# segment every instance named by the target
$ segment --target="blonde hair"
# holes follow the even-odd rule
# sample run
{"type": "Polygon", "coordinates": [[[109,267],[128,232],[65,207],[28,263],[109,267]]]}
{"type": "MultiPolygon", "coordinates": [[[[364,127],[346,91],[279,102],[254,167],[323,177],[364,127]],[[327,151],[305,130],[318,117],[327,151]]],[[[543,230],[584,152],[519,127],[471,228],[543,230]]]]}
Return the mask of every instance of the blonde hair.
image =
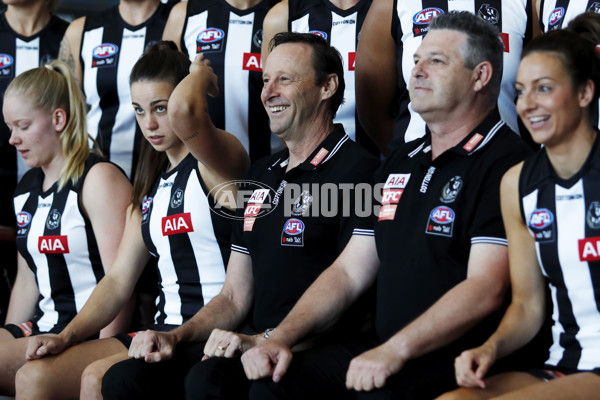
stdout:
{"type": "Polygon", "coordinates": [[[12,93],[26,96],[32,100],[36,107],[52,112],[60,107],[67,112],[67,122],[59,138],[65,158],[65,164],[62,169],[58,184],[59,191],[70,181],[74,184],[80,179],[83,174],[86,161],[90,154],[86,122],[86,107],[84,97],[68,66],[60,61],[54,60],[43,67],[32,69],[17,76],[10,84],[6,90],[6,94],[12,93]]]}

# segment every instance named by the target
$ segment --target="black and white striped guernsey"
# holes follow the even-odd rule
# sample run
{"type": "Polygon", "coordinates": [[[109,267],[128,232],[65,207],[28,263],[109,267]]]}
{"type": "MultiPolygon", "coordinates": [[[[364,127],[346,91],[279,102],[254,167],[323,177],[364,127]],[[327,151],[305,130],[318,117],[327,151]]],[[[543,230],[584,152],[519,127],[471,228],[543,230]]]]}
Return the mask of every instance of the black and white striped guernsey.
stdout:
{"type": "Polygon", "coordinates": [[[83,87],[87,102],[90,107],[87,117],[89,134],[96,139],[103,154],[122,168],[132,178],[138,156],[141,132],[137,126],[131,103],[129,80],[131,69],[148,45],[161,39],[165,24],[172,4],[160,4],[154,14],[142,24],[137,26],[129,26],[121,17],[116,6],[107,10],[86,16],[81,45],[80,59],[83,73],[83,87]]]}
{"type": "Polygon", "coordinates": [[[288,30],[292,32],[313,33],[325,38],[329,44],[337,49],[342,56],[344,67],[344,77],[345,83],[344,102],[338,110],[334,122],[341,123],[351,139],[359,143],[368,150],[376,154],[378,150],[359,122],[356,111],[355,90],[355,67],[356,51],[361,28],[372,0],[359,0],[356,5],[346,10],[338,9],[330,0],[289,0],[289,9],[288,30]]]}
{"type": "MultiPolygon", "coordinates": [[[[53,15],[45,27],[33,36],[25,37],[13,31],[6,19],[4,11],[0,16],[0,106],[1,108],[5,91],[12,79],[23,72],[41,66],[57,57],[61,40],[69,23],[53,15]]],[[[22,178],[28,168],[13,146],[8,143],[10,134],[2,115],[0,115],[0,180],[3,190],[3,194],[0,198],[0,224],[7,225],[13,225],[12,198],[17,180],[22,178]]]]}
{"type": "Polygon", "coordinates": [[[75,185],[69,182],[61,191],[57,191],[57,182],[49,190],[42,192],[42,184],[44,176],[41,168],[35,168],[27,172],[19,184],[15,193],[14,202],[18,229],[16,241],[18,250],[34,273],[40,294],[33,322],[41,332],[59,333],[82,308],[104,273],[97,244],[90,221],[82,212],[80,194],[86,175],[92,166],[105,160],[93,154],[86,161],[84,174],[75,185]]]}
{"type": "Polygon", "coordinates": [[[553,322],[552,332],[553,340],[547,365],[584,370],[600,369],[600,144],[597,138],[591,152],[581,170],[568,180],[560,179],[554,171],[544,149],[525,162],[519,179],[519,192],[523,219],[535,241],[538,260],[543,274],[548,278],[553,306],[553,322]]]}
{"type": "Polygon", "coordinates": [[[225,267],[228,261],[230,251],[232,220],[216,214],[209,209],[214,203],[200,175],[197,160],[190,154],[173,170],[163,173],[151,192],[146,197],[142,205],[142,232],[145,243],[151,254],[158,258],[159,282],[159,295],[156,302],[158,311],[155,317],[155,324],[180,325],[191,317],[220,291],[225,279],[225,267]]]}
{"type": "Polygon", "coordinates": [[[214,125],[235,135],[249,152],[252,162],[282,148],[281,141],[270,133],[268,117],[259,97],[263,86],[262,79],[261,48],[263,35],[262,26],[265,15],[278,0],[263,0],[255,6],[245,10],[240,10],[233,7],[224,0],[189,0],[187,8],[186,19],[180,44],[183,51],[193,60],[201,52],[210,62],[218,78],[219,96],[215,98],[208,97],[209,114],[214,125]]]}
{"type": "Polygon", "coordinates": [[[428,30],[429,23],[436,15],[450,11],[467,11],[475,14],[498,27],[505,47],[502,84],[498,105],[502,118],[512,130],[519,133],[515,103],[516,96],[514,85],[523,45],[530,35],[528,16],[531,0],[394,0],[395,12],[392,21],[392,34],[397,46],[397,83],[400,96],[399,113],[394,123],[394,141],[409,141],[425,135],[425,121],[411,108],[408,92],[408,85],[414,63],[413,56],[428,30]]]}
{"type": "Polygon", "coordinates": [[[588,11],[591,12],[600,13],[600,1],[596,0],[541,0],[539,14],[539,22],[542,32],[546,32],[563,28],[567,26],[570,21],[580,14],[588,11]]]}
{"type": "MultiPolygon", "coordinates": [[[[600,0],[541,0],[539,14],[539,22],[542,33],[567,27],[568,23],[580,14],[587,12],[591,12],[600,13],[600,0]]],[[[600,103],[598,106],[598,114],[592,116],[596,119],[596,126],[600,127],[600,103]]]]}

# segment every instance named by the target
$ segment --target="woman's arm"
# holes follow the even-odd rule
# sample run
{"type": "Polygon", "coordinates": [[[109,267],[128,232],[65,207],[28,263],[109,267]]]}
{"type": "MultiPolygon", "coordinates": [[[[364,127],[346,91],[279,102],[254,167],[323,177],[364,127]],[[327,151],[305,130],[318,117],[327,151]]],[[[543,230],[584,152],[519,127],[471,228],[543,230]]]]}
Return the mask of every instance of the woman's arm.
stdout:
{"type": "Polygon", "coordinates": [[[124,233],[114,263],[105,276],[99,283],[82,309],[77,315],[58,336],[50,337],[37,336],[31,339],[27,352],[28,359],[40,358],[48,354],[58,354],[68,347],[96,333],[114,319],[117,314],[131,297],[136,283],[150,257],[142,238],[141,229],[141,214],[139,210],[128,210],[124,233]]]}
{"type": "Polygon", "coordinates": [[[197,160],[207,168],[207,174],[203,177],[209,189],[228,180],[239,179],[243,177],[249,165],[249,158],[245,149],[235,136],[214,126],[208,113],[207,95],[216,96],[218,93],[217,80],[209,61],[204,59],[202,55],[198,55],[190,67],[190,74],[179,83],[172,93],[168,105],[168,115],[173,129],[197,160]]]}
{"type": "Polygon", "coordinates": [[[488,370],[495,361],[511,353],[525,345],[536,335],[543,323],[545,316],[545,282],[538,263],[534,241],[522,219],[520,212],[518,186],[519,177],[523,163],[508,170],[501,182],[501,202],[502,214],[508,240],[509,263],[512,292],[512,301],[495,333],[480,347],[463,352],[456,362],[456,374],[459,385],[469,387],[486,387],[483,379],[488,370]]]}
{"type": "MultiPolygon", "coordinates": [[[[98,163],[91,168],[86,177],[82,190],[82,205],[91,223],[97,243],[105,273],[112,267],[122,238],[125,225],[127,207],[131,196],[131,185],[122,172],[115,166],[109,163],[98,163]]],[[[111,324],[107,326],[102,325],[101,337],[110,337],[129,328],[133,307],[133,301],[128,304],[121,304],[123,310],[111,324]]]]}
{"type": "Polygon", "coordinates": [[[34,274],[23,257],[19,253],[17,262],[18,268],[16,278],[11,293],[9,305],[6,318],[6,324],[10,323],[15,324],[26,322],[32,318],[35,312],[35,307],[39,297],[39,290],[36,283],[34,274]]]}

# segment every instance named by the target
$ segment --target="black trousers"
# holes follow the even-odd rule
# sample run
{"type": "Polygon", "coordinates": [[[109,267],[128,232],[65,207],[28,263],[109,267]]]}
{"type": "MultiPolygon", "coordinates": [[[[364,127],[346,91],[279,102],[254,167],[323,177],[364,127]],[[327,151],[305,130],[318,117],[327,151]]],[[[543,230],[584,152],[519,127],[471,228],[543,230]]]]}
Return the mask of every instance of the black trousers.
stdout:
{"type": "Polygon", "coordinates": [[[402,370],[388,379],[383,389],[365,392],[348,391],[345,386],[346,373],[351,360],[368,349],[355,344],[347,344],[317,348],[295,354],[289,369],[280,382],[276,384],[270,378],[254,382],[250,389],[250,400],[327,400],[331,399],[382,400],[403,399],[401,400],[432,399],[443,393],[456,387],[454,375],[454,356],[450,357],[442,352],[437,352],[408,362],[402,370]]]}
{"type": "Polygon", "coordinates": [[[164,362],[154,363],[148,363],[141,359],[128,359],[114,365],[106,373],[102,381],[102,395],[105,400],[114,399],[146,399],[150,400],[179,399],[184,399],[184,384],[185,376],[192,367],[201,360],[204,354],[204,342],[187,345],[182,345],[178,347],[173,358],[164,362]]]}

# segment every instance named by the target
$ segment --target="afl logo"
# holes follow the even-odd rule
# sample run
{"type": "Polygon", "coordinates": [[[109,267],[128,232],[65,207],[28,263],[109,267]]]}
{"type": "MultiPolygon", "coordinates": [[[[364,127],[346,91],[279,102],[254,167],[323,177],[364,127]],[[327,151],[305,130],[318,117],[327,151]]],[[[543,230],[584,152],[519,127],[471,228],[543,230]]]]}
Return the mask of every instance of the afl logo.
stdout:
{"type": "Polygon", "coordinates": [[[529,221],[529,225],[532,229],[539,230],[549,227],[553,221],[553,216],[551,212],[547,209],[543,208],[544,209],[540,209],[534,210],[530,216],[529,221]]]}
{"type": "Polygon", "coordinates": [[[552,26],[556,24],[563,18],[565,11],[563,7],[558,7],[553,10],[550,14],[548,22],[550,26],[552,26]]]}
{"type": "Polygon", "coordinates": [[[116,55],[118,51],[118,47],[116,45],[109,43],[103,43],[93,49],[93,56],[96,58],[105,58],[116,55]]]}
{"type": "Polygon", "coordinates": [[[13,63],[13,59],[10,55],[6,54],[0,54],[0,68],[5,68],[10,67],[13,63]]]}
{"type": "Polygon", "coordinates": [[[324,39],[327,40],[327,34],[325,32],[317,30],[313,30],[308,32],[308,33],[313,34],[319,36],[324,39]]]}
{"type": "Polygon", "coordinates": [[[201,43],[213,43],[219,41],[223,39],[225,35],[223,30],[216,28],[211,27],[202,31],[198,34],[197,41],[201,43]]]}
{"type": "Polygon", "coordinates": [[[284,229],[285,233],[289,234],[290,235],[297,235],[301,234],[304,230],[305,226],[303,222],[301,220],[295,219],[289,219],[286,223],[284,229]]]}
{"type": "Polygon", "coordinates": [[[440,224],[449,224],[453,222],[455,218],[455,214],[453,210],[445,206],[439,206],[431,211],[430,218],[434,221],[440,224]]]}
{"type": "Polygon", "coordinates": [[[153,199],[150,197],[145,197],[142,203],[142,214],[146,214],[150,209],[153,199]]]}
{"type": "Polygon", "coordinates": [[[30,222],[31,218],[31,214],[27,212],[21,211],[23,212],[19,212],[16,216],[17,224],[19,228],[23,228],[27,226],[30,222]]]}
{"type": "Polygon", "coordinates": [[[429,24],[436,16],[444,13],[444,11],[439,8],[432,7],[421,10],[413,16],[413,21],[415,24],[424,25],[429,24]]]}

